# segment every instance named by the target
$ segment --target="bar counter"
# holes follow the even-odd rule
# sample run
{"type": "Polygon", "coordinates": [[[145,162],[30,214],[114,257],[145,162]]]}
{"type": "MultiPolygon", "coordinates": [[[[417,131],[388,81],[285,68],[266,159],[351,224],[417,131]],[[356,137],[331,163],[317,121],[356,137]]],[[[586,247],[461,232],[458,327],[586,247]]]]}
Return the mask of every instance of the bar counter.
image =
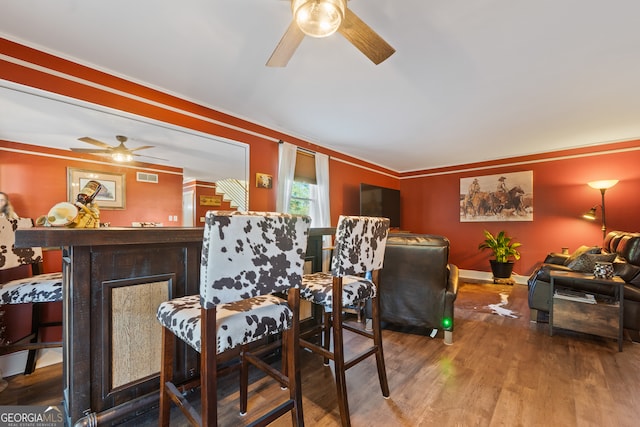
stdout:
{"type": "MultiPolygon", "coordinates": [[[[131,418],[157,404],[158,399],[161,346],[161,327],[155,316],[158,305],[167,299],[199,293],[199,270],[203,228],[170,227],[81,229],[50,227],[36,227],[16,231],[16,247],[60,247],[63,252],[63,399],[67,425],[83,426],[106,425],[131,418]]],[[[176,382],[188,382],[199,375],[198,354],[179,340],[176,349],[178,353],[174,376],[176,382]]],[[[322,236],[335,233],[335,228],[314,228],[310,232],[307,256],[314,272],[321,268],[322,236]]]]}

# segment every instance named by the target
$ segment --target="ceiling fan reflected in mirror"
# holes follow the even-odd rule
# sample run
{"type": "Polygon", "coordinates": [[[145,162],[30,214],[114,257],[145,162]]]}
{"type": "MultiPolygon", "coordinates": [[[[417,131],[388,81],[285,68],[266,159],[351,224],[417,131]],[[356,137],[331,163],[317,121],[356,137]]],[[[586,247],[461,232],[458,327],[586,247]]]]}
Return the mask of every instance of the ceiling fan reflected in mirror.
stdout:
{"type": "Polygon", "coordinates": [[[80,153],[103,155],[111,157],[115,162],[129,162],[133,160],[134,156],[138,156],[161,160],[168,160],[161,158],[134,153],[137,151],[154,147],[149,145],[137,147],[132,149],[127,148],[124,143],[129,139],[126,136],[116,135],[116,139],[119,141],[119,145],[114,146],[89,137],[77,138],[81,141],[101,148],[100,149],[92,148],[70,148],[72,151],[80,153]]]}
{"type": "Polygon", "coordinates": [[[329,36],[337,31],[366,56],[375,64],[379,64],[388,58],[396,51],[346,6],[346,0],[291,0],[291,7],[294,18],[266,64],[271,67],[285,67],[306,35],[318,38],[329,36]]]}

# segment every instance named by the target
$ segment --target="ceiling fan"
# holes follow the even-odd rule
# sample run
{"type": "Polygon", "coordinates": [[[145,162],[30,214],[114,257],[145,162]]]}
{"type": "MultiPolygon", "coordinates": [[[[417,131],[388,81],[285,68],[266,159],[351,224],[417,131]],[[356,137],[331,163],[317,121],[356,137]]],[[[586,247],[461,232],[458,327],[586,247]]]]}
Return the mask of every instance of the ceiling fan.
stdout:
{"type": "Polygon", "coordinates": [[[347,0],[291,0],[291,7],[294,18],[266,64],[271,67],[285,67],[306,34],[318,38],[328,36],[337,31],[366,56],[376,65],[384,61],[394,53],[395,49],[383,39],[346,6],[347,0]]]}
{"type": "Polygon", "coordinates": [[[95,139],[88,137],[77,138],[81,141],[100,147],[100,149],[92,148],[70,148],[72,151],[80,153],[103,155],[110,156],[114,160],[120,162],[127,162],[132,161],[134,156],[141,156],[159,160],[167,160],[161,158],[138,154],[133,152],[145,149],[152,148],[154,146],[142,146],[131,149],[127,148],[124,144],[128,139],[126,136],[116,135],[116,139],[119,141],[119,145],[113,146],[95,139]]]}

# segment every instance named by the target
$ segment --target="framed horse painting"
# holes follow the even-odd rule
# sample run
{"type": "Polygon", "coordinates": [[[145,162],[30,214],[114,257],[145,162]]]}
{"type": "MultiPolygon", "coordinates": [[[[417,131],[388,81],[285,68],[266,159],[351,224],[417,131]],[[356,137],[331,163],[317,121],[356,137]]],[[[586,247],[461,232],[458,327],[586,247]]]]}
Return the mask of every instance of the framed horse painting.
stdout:
{"type": "Polygon", "coordinates": [[[460,179],[460,222],[514,221],[533,221],[533,171],[528,171],[463,178],[460,179]]]}

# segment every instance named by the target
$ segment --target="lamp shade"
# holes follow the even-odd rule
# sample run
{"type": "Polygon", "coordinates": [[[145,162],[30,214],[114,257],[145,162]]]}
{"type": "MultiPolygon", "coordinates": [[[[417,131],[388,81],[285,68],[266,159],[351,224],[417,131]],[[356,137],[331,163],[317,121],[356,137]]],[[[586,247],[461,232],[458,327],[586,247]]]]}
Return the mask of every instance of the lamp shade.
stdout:
{"type": "MultiPolygon", "coordinates": [[[[602,227],[603,239],[607,238],[606,237],[606,229],[605,198],[605,192],[610,188],[617,184],[620,180],[611,179],[613,180],[603,180],[593,181],[586,183],[592,188],[600,190],[601,196],[602,201],[600,206],[602,215],[602,227]]],[[[583,214],[583,218],[590,219],[595,219],[596,207],[592,208],[588,213],[583,214]]]]}
{"type": "Polygon", "coordinates": [[[294,0],[292,3],[292,8],[294,19],[301,31],[310,36],[318,38],[326,37],[334,33],[340,26],[344,17],[344,13],[346,0],[294,0]]]}
{"type": "Polygon", "coordinates": [[[593,188],[602,190],[603,189],[608,189],[612,187],[617,184],[620,180],[600,180],[596,181],[588,182],[588,185],[593,188]]]}

